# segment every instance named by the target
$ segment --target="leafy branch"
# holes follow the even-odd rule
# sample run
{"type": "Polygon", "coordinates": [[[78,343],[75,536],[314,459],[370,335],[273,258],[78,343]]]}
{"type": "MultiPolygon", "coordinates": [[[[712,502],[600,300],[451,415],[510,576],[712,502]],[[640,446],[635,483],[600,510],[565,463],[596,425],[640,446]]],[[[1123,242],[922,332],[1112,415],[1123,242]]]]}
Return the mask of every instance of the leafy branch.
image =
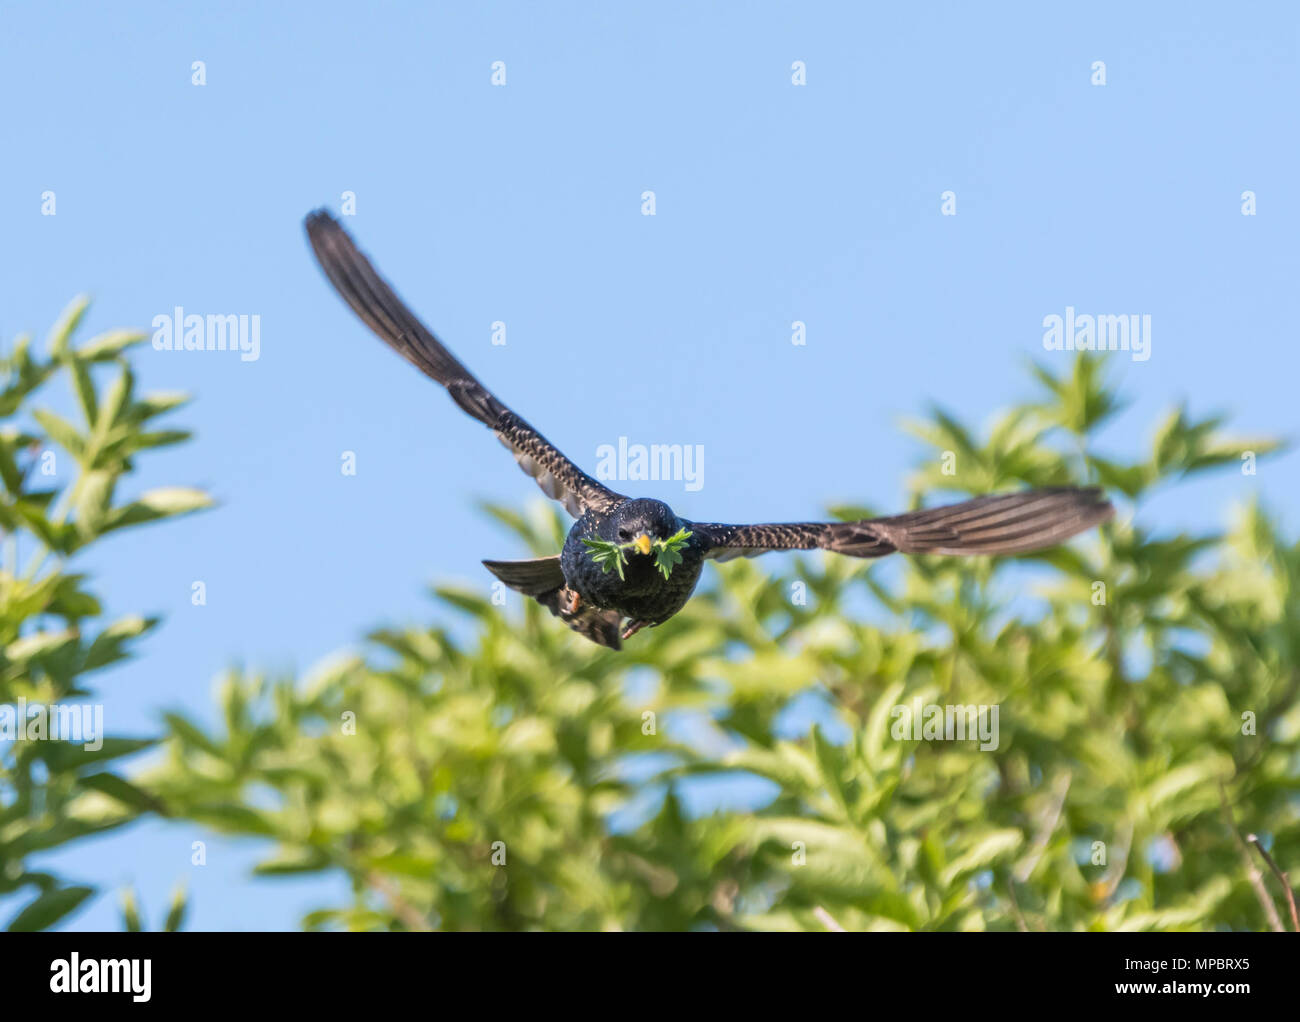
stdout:
{"type": "Polygon", "coordinates": [[[86,585],[87,575],[68,570],[68,562],[107,534],[209,507],[209,495],[190,487],[162,487],[123,500],[117,490],[131,477],[137,456],[187,440],[185,430],[159,428],[154,420],[185,403],[184,394],[137,392],[127,353],[148,338],[138,331],[112,330],[77,346],[71,343],[89,304],[79,298],[66,309],[51,333],[44,357],[24,335],[0,354],[0,600],[0,807],[0,897],[12,896],[25,902],[7,923],[10,930],[42,930],[57,925],[96,893],[94,887],[70,883],[33,865],[31,856],[130,822],[142,813],[167,811],[161,801],[111,769],[118,759],[155,745],[154,740],[99,735],[98,750],[60,740],[6,742],[5,720],[15,720],[10,704],[22,699],[49,709],[70,697],[89,697],[88,674],[132,657],[136,641],[155,626],[158,619],[134,614],[100,623],[104,604],[86,585]],[[45,387],[60,377],[67,383],[75,400],[71,419],[40,405],[45,387]]]}

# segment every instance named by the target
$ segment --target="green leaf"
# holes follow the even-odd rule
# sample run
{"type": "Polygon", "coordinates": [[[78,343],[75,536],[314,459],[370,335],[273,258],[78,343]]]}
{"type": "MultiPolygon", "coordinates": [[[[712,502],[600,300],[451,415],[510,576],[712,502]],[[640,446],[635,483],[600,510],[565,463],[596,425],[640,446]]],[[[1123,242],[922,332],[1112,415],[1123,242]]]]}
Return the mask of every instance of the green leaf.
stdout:
{"type": "Polygon", "coordinates": [[[209,495],[200,490],[187,487],[169,487],[148,491],[135,501],[114,510],[106,516],[101,531],[105,533],[120,528],[154,521],[211,507],[214,503],[209,495]]]}
{"type": "Polygon", "coordinates": [[[187,815],[224,833],[229,833],[264,836],[275,836],[276,829],[272,821],[263,813],[233,801],[214,803],[204,803],[190,807],[187,815]]]}
{"type": "Polygon", "coordinates": [[[95,892],[95,888],[84,886],[70,886],[45,891],[29,904],[13,919],[8,928],[9,932],[32,932],[48,929],[76,909],[95,892]]]}
{"type": "Polygon", "coordinates": [[[817,821],[794,818],[767,818],[755,821],[753,829],[757,838],[775,843],[773,862],[780,865],[793,884],[809,889],[810,893],[833,894],[861,897],[878,890],[892,880],[879,855],[862,837],[846,827],[834,826],[817,821]]]}
{"type": "Polygon", "coordinates": [[[23,474],[18,466],[17,455],[32,442],[13,428],[7,428],[0,432],[0,478],[11,495],[17,495],[21,490],[23,482],[23,474]]]}
{"type": "Polygon", "coordinates": [[[87,652],[83,665],[83,670],[93,670],[122,659],[126,656],[125,647],[129,641],[142,635],[157,625],[159,618],[134,615],[115,621],[96,636],[87,652]]]}
{"type": "Polygon", "coordinates": [[[132,809],[142,812],[154,812],[162,816],[170,815],[161,801],[130,782],[112,773],[102,772],[79,778],[77,782],[81,787],[103,793],[132,809]]]}
{"type": "Polygon", "coordinates": [[[79,348],[77,354],[83,361],[94,362],[110,361],[120,355],[130,347],[137,345],[147,340],[149,335],[141,331],[120,329],[108,331],[96,336],[79,348]]]}
{"type": "Polygon", "coordinates": [[[65,309],[51,331],[48,340],[48,350],[51,357],[57,359],[63,356],[68,349],[70,337],[75,332],[82,320],[90,304],[89,297],[82,295],[74,299],[65,309]]]}
{"type": "Polygon", "coordinates": [[[215,742],[202,730],[183,716],[173,713],[164,713],[163,718],[175,738],[179,739],[182,744],[201,751],[220,760],[225,757],[225,750],[215,742]]]}
{"type": "Polygon", "coordinates": [[[122,892],[122,905],[123,927],[128,932],[142,932],[143,928],[134,892],[128,888],[122,892]]]}
{"type": "Polygon", "coordinates": [[[46,514],[43,506],[30,500],[18,500],[12,506],[13,511],[44,544],[52,550],[62,553],[70,553],[77,545],[77,529],[74,523],[54,523],[46,514]]]}
{"type": "Polygon", "coordinates": [[[79,536],[84,540],[94,537],[105,519],[111,502],[116,481],[116,474],[102,469],[95,469],[83,475],[78,484],[75,503],[76,515],[75,523],[79,536]]]}
{"type": "Polygon", "coordinates": [[[656,566],[665,579],[669,578],[675,565],[682,562],[683,557],[680,551],[687,543],[692,533],[683,528],[666,540],[655,540],[653,545],[656,561],[656,566]]]}
{"type": "Polygon", "coordinates": [[[71,354],[66,357],[67,367],[72,376],[73,384],[88,429],[93,429],[98,419],[98,404],[96,391],[87,365],[71,354]]]}
{"type": "Polygon", "coordinates": [[[949,863],[941,878],[945,885],[950,884],[960,877],[987,867],[997,861],[1007,858],[1019,848],[1023,841],[1023,834],[1018,830],[1011,827],[989,832],[980,837],[968,848],[949,863]]]}
{"type": "Polygon", "coordinates": [[[134,383],[134,378],[129,366],[123,366],[121,371],[111,384],[95,421],[95,430],[98,435],[105,436],[110,428],[122,417],[129,402],[134,383]]]}
{"type": "Polygon", "coordinates": [[[57,631],[39,631],[10,643],[4,650],[5,659],[10,667],[25,671],[30,669],[29,665],[42,663],[79,646],[79,634],[74,628],[57,631]]]}
{"type": "Polygon", "coordinates": [[[178,888],[174,893],[164,924],[164,932],[178,932],[183,925],[188,906],[186,891],[182,888],[178,888]]]}
{"type": "Polygon", "coordinates": [[[179,407],[188,402],[190,396],[184,392],[174,391],[146,393],[129,406],[128,416],[132,422],[141,422],[179,407]]]}
{"type": "Polygon", "coordinates": [[[812,731],[813,745],[824,783],[843,813],[848,813],[849,804],[843,776],[846,766],[843,750],[830,744],[823,734],[820,725],[814,724],[812,731]]]}
{"type": "Polygon", "coordinates": [[[45,761],[52,772],[74,772],[95,763],[99,763],[129,755],[151,748],[157,744],[157,739],[135,739],[112,737],[104,738],[101,747],[93,750],[62,742],[40,742],[34,754],[45,761]]]}
{"type": "Polygon", "coordinates": [[[582,538],[581,542],[591,551],[591,556],[594,563],[601,567],[602,573],[607,574],[612,570],[617,570],[620,579],[624,578],[623,566],[626,562],[626,555],[623,547],[618,544],[599,539],[582,538]]]}
{"type": "Polygon", "coordinates": [[[34,409],[32,415],[51,439],[69,453],[79,462],[83,459],[86,449],[84,439],[73,425],[54,413],[43,409],[34,409]]]}
{"type": "Polygon", "coordinates": [[[191,431],[174,429],[137,432],[131,434],[123,440],[122,446],[129,452],[169,446],[189,440],[192,436],[191,431]]]}
{"type": "Polygon", "coordinates": [[[288,875],[314,873],[330,868],[333,864],[329,856],[319,848],[287,849],[276,856],[256,864],[253,871],[256,875],[288,875]]]}
{"type": "Polygon", "coordinates": [[[433,589],[434,594],[440,599],[466,612],[479,617],[489,617],[494,615],[494,610],[490,602],[477,593],[447,586],[438,586],[433,589]]]}

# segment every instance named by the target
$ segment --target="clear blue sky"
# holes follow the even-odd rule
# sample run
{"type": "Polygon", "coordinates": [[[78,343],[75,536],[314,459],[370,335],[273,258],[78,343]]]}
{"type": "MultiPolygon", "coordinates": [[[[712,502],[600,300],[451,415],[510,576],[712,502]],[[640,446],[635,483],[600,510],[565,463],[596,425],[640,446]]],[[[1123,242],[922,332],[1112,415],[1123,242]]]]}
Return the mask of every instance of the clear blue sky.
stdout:
{"type": "MultiPolygon", "coordinates": [[[[0,336],[44,332],[76,292],[95,296],[87,330],[140,325],[169,310],[261,315],[261,359],[142,351],[136,368],[144,388],[192,390],[197,401],[175,420],[197,430],[195,443],[143,461],[140,484],[197,483],[221,499],[220,510],[111,541],[88,562],[114,613],[161,612],[167,620],[134,661],[98,682],[113,731],[149,733],[167,706],[210,715],[212,680],[227,664],[299,672],[379,623],[427,620],[426,583],[453,578],[487,586],[479,558],[521,553],[472,508],[480,496],[520,505],[538,493],[501,448],[431,385],[367,334],[324,283],[302,239],[301,216],[355,191],[358,214],[347,223],[408,300],[503,398],[583,464],[606,442],[703,444],[704,487],[645,486],[689,518],[740,520],[806,519],[836,500],[894,506],[920,450],[898,424],[936,401],[977,422],[1032,392],[1021,364],[1042,351],[1043,316],[1077,311],[1152,315],[1152,358],[1117,367],[1133,405],[1108,434],[1117,454],[1144,450],[1157,415],[1184,398],[1194,411],[1227,410],[1243,433],[1296,433],[1298,172],[1296,6],[1276,4],[307,4],[5,4],[1,16],[0,336]],[[663,361],[683,367],[667,389],[641,371],[663,361]],[[340,475],[341,451],[357,451],[358,476],[340,475]],[[192,580],[207,582],[207,607],[189,605],[192,580]],[[791,321],[807,323],[807,346],[790,344],[791,321]],[[1258,215],[1241,216],[1242,191],[1257,193],[1258,215]],[[641,216],[642,191],[656,192],[657,216],[641,216]],[[939,214],[943,191],[956,192],[957,216],[939,214]],[[57,215],[40,215],[43,191],[56,192],[57,215]],[[507,345],[491,345],[492,322],[507,323],[507,345]],[[806,62],[807,86],[791,85],[793,61],[806,62]],[[506,62],[506,87],[491,85],[492,62],[506,62]],[[1106,86],[1089,84],[1096,60],[1106,62],[1106,86]],[[195,60],[206,62],[206,86],[190,84],[195,60]]],[[[149,824],[51,856],[43,865],[110,886],[135,883],[155,920],[176,881],[190,886],[194,928],[285,928],[320,901],[321,884],[249,880],[257,848],[211,840],[207,868],[189,867],[190,826],[149,824]]],[[[1297,529],[1300,455],[1264,461],[1253,480],[1229,471],[1152,503],[1143,513],[1169,529],[1212,526],[1256,490],[1297,529]]],[[[99,898],[69,928],[117,927],[115,897],[99,898]]]]}

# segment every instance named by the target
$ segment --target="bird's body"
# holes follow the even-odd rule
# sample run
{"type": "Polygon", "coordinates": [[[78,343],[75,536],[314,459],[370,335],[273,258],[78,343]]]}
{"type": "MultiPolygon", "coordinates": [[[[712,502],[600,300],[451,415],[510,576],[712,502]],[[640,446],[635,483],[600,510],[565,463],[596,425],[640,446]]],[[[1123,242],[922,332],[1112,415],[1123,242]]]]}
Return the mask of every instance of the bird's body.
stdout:
{"type": "Polygon", "coordinates": [[[568,588],[582,600],[598,608],[618,611],[620,615],[644,626],[660,625],[680,610],[690,598],[701,574],[705,559],[705,550],[692,533],[682,550],[682,559],[665,579],[649,556],[630,556],[621,576],[615,571],[604,571],[592,558],[583,539],[598,539],[613,543],[626,542],[641,534],[663,540],[691,526],[677,517],[665,503],[649,500],[629,500],[613,514],[588,513],[579,518],[570,531],[560,556],[560,565],[568,588]]]}
{"type": "Polygon", "coordinates": [[[490,428],[549,496],[558,500],[577,518],[559,555],[522,561],[483,561],[491,572],[513,589],[534,598],[581,635],[614,649],[642,627],[660,625],[681,610],[692,596],[706,560],[755,555],[775,550],[818,549],[868,559],[892,553],[979,554],[1023,553],[1052,546],[1111,517],[1113,509],[1095,488],[1061,487],[979,497],[953,505],[852,522],[737,525],[698,523],[679,518],[663,501],[623,496],[590,477],[492,394],[414,317],[330,214],[318,210],[306,219],[308,238],[327,277],[360,318],[387,344],[448,390],[458,407],[490,428]],[[599,562],[592,551],[601,545],[614,558],[599,562]],[[651,554],[671,547],[672,557],[651,554]]]}

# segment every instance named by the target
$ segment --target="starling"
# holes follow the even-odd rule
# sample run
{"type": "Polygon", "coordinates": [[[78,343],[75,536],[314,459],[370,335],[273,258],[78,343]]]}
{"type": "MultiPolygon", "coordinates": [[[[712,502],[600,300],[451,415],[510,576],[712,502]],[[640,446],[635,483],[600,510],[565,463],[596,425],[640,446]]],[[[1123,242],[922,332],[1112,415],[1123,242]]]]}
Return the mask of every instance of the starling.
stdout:
{"type": "Polygon", "coordinates": [[[538,601],[574,630],[598,644],[614,649],[639,629],[665,623],[689,601],[707,559],[720,561],[772,551],[822,549],[858,558],[875,558],[895,552],[962,555],[1023,553],[1053,546],[1112,517],[1113,508],[1097,488],[1059,487],[985,496],[951,505],[887,517],[847,522],[732,525],[686,521],[660,500],[625,497],[588,475],[486,389],[400,300],[332,215],[321,209],[305,218],[308,239],[326,276],[354,312],[388,345],[442,386],[461,409],[490,428],[547,495],[559,501],[576,520],[559,555],[520,561],[483,561],[484,565],[507,586],[538,601]],[[603,548],[610,556],[602,562],[594,553],[603,548]]]}

